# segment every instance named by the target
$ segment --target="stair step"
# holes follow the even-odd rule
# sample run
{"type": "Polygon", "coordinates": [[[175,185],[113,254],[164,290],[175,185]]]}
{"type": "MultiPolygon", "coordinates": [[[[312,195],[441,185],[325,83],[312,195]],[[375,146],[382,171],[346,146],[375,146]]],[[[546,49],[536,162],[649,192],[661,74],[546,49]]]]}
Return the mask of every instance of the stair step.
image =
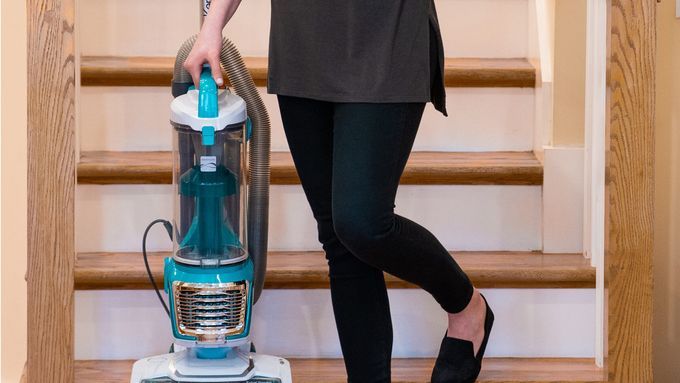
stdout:
{"type": "MultiPolygon", "coordinates": [[[[458,261],[477,287],[494,288],[590,288],[595,286],[595,271],[581,254],[545,254],[538,252],[456,252],[451,254],[458,261]]],[[[82,290],[125,289],[146,289],[150,287],[141,253],[105,253],[78,253],[75,268],[75,288],[82,290]]],[[[265,288],[284,289],[300,289],[327,288],[329,282],[326,262],[323,252],[315,251],[275,251],[269,253],[265,288]]],[[[155,278],[160,288],[163,280],[163,259],[171,254],[159,252],[149,254],[149,263],[155,278]]],[[[387,274],[386,280],[390,288],[414,288],[415,286],[387,274]]]]}
{"type": "MultiPolygon", "coordinates": [[[[170,86],[174,65],[174,57],[166,57],[82,56],[81,61],[81,85],[86,86],[170,86]]],[[[521,58],[500,59],[488,58],[446,58],[445,63],[445,84],[449,87],[535,87],[536,70],[527,59],[521,58]]],[[[268,71],[268,59],[264,57],[245,57],[244,60],[257,86],[266,86],[268,71]]]]}
{"type": "MultiPolygon", "coordinates": [[[[412,152],[401,180],[402,184],[438,185],[451,184],[482,185],[486,184],[503,185],[541,185],[543,178],[543,170],[542,165],[532,152],[412,152]]],[[[83,151],[78,164],[78,184],[168,184],[172,183],[171,164],[171,152],[154,151],[146,152],[83,151]]],[[[299,184],[299,179],[289,152],[271,152],[271,183],[280,185],[299,184]]]]}
{"type": "MultiPolygon", "coordinates": [[[[597,367],[592,359],[578,358],[486,358],[484,362],[483,369],[477,382],[558,382],[599,382],[606,381],[603,369],[597,367]]],[[[133,361],[127,360],[76,360],[75,373],[75,383],[125,383],[129,382],[133,361]]],[[[339,383],[347,381],[344,365],[342,359],[290,359],[294,383],[339,383]]],[[[392,364],[392,381],[396,383],[425,383],[430,381],[430,376],[435,359],[393,359],[392,364]]]]}

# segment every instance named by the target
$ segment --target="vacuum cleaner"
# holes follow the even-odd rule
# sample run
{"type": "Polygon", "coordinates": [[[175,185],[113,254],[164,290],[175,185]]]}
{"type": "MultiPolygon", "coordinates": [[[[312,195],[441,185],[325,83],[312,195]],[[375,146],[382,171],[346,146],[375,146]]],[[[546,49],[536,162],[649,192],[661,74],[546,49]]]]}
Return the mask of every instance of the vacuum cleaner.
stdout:
{"type": "Polygon", "coordinates": [[[149,277],[169,316],[175,341],[169,353],[138,360],[133,367],[130,383],[184,383],[193,382],[292,383],[289,361],[285,359],[256,353],[250,338],[250,328],[253,306],[257,302],[263,287],[266,267],[270,162],[270,125],[267,112],[251,77],[238,51],[229,40],[224,39],[220,58],[234,92],[218,89],[207,66],[203,68],[199,89],[194,89],[192,78],[182,66],[196,40],[196,35],[182,45],[176,59],[172,84],[171,123],[173,130],[173,183],[175,200],[173,222],[158,220],[151,223],[145,232],[142,247],[149,277]],[[155,223],[162,223],[174,241],[172,256],[165,259],[163,288],[168,297],[166,303],[151,274],[146,255],[146,235],[155,223]]]}

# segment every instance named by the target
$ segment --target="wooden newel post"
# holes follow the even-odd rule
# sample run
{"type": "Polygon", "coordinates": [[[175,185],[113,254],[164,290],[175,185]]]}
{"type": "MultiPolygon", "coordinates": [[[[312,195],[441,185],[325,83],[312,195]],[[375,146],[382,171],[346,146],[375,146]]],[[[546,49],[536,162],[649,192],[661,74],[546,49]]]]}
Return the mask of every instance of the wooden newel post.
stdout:
{"type": "Polygon", "coordinates": [[[27,267],[28,289],[28,336],[27,383],[73,382],[74,378],[74,250],[74,195],[76,183],[75,172],[75,117],[76,67],[74,26],[74,0],[27,0],[28,84],[28,263],[27,267]]]}
{"type": "Polygon", "coordinates": [[[607,179],[606,244],[606,286],[608,294],[608,382],[639,383],[652,382],[652,274],[654,203],[654,146],[656,43],[656,0],[610,0],[610,15],[608,90],[609,149],[607,153],[608,173],[607,179]]]}

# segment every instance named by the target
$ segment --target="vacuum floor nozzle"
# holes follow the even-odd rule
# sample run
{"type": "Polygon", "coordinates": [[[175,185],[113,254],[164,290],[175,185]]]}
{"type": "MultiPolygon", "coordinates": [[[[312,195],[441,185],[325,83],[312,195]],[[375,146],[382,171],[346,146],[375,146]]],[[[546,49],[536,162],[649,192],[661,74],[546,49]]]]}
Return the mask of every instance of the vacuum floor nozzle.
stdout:
{"type": "MultiPolygon", "coordinates": [[[[281,379],[269,378],[251,378],[250,380],[244,381],[229,381],[228,383],[282,383],[281,379]]],[[[166,378],[156,378],[154,379],[145,379],[140,383],[193,383],[189,381],[177,381],[172,379],[166,378]]],[[[223,381],[219,381],[209,382],[201,381],[201,383],[227,383],[227,382],[223,381]]]]}

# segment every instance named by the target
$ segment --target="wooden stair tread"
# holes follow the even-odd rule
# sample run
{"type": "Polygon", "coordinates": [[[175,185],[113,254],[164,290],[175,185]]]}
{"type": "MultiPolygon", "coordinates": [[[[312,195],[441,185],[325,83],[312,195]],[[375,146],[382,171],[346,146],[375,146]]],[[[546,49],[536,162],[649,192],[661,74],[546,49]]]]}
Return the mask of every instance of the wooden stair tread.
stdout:
{"type": "MultiPolygon", "coordinates": [[[[590,261],[579,254],[546,254],[535,252],[451,252],[454,257],[478,287],[512,288],[590,288],[595,286],[595,270],[590,265],[590,261]]],[[[75,272],[75,287],[82,290],[105,289],[147,289],[151,287],[145,270],[141,253],[100,253],[77,253],[75,272]]],[[[328,288],[327,264],[323,252],[317,251],[274,251],[269,253],[267,274],[265,287],[277,289],[288,288],[328,288]]],[[[159,287],[163,280],[163,259],[171,254],[158,252],[149,254],[149,263],[159,287]]],[[[389,288],[414,288],[415,286],[387,274],[386,278],[389,288]]]]}
{"type": "MultiPolygon", "coordinates": [[[[477,383],[492,382],[497,383],[504,382],[599,382],[606,381],[603,370],[597,367],[592,359],[580,358],[488,358],[484,360],[483,368],[477,383]]],[[[125,383],[129,382],[133,361],[127,360],[106,361],[102,360],[75,361],[75,383],[125,383]]],[[[290,359],[294,383],[336,383],[347,382],[343,362],[339,359],[290,359]]],[[[425,383],[429,381],[434,359],[422,358],[394,359],[392,363],[392,381],[396,383],[425,383]]]]}
{"type": "MultiPolygon", "coordinates": [[[[401,180],[402,184],[466,184],[541,185],[543,180],[543,166],[532,152],[412,152],[401,180]]],[[[102,151],[83,151],[77,168],[79,184],[170,184],[172,180],[171,167],[171,152],[124,152],[102,151]]],[[[298,184],[299,179],[289,152],[271,152],[271,184],[298,184]]]]}
{"type": "MultiPolygon", "coordinates": [[[[81,56],[81,84],[85,86],[170,86],[174,64],[174,57],[111,56],[81,56]]],[[[536,70],[526,58],[446,58],[445,63],[445,85],[450,87],[535,87],[536,70]]],[[[244,60],[258,86],[266,85],[268,70],[268,59],[264,57],[245,57],[244,60]]]]}

